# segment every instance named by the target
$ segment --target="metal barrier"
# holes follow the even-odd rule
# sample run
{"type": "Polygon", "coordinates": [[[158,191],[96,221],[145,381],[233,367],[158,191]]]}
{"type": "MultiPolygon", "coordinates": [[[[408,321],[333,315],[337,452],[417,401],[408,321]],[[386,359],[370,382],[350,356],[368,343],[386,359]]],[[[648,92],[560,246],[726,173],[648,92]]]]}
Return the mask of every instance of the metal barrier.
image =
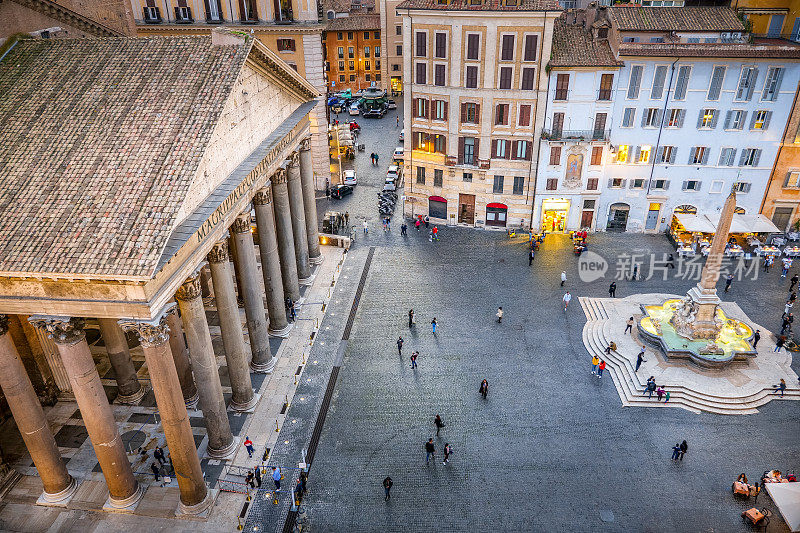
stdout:
{"type": "Polygon", "coordinates": [[[248,484],[243,482],[239,482],[230,480],[217,480],[217,487],[220,491],[227,492],[237,493],[241,494],[245,494],[250,498],[250,488],[248,484]]]}

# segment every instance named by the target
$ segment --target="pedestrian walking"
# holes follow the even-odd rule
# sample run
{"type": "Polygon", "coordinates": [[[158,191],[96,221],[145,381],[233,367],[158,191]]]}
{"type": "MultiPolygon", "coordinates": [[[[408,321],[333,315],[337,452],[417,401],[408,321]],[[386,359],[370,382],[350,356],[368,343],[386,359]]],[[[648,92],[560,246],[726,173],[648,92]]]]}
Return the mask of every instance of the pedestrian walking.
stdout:
{"type": "Polygon", "coordinates": [[[598,366],[598,371],[597,375],[598,379],[602,378],[603,371],[605,370],[606,366],[606,362],[603,360],[601,360],[599,365],[598,366]]]}
{"type": "Polygon", "coordinates": [[[791,311],[793,307],[793,303],[792,301],[788,301],[785,306],[784,310],[784,314],[788,315],[791,311]]]}
{"type": "Polygon", "coordinates": [[[641,350],[637,356],[637,362],[635,367],[635,371],[638,371],[642,363],[647,361],[644,359],[645,351],[646,350],[645,346],[642,346],[641,350]]]}
{"type": "Polygon", "coordinates": [[[795,287],[800,279],[797,274],[794,274],[790,279],[790,287],[789,291],[791,292],[795,287]]]}
{"type": "Polygon", "coordinates": [[[382,484],[385,492],[385,501],[389,501],[390,499],[390,491],[393,484],[392,478],[388,476],[383,480],[382,484]]]}
{"type": "Polygon", "coordinates": [[[785,380],[786,379],[780,379],[780,380],[779,384],[774,387],[775,391],[776,395],[779,390],[782,398],[787,387],[785,380]]]}
{"type": "Polygon", "coordinates": [[[433,231],[431,230],[429,230],[429,242],[433,242],[433,231]]]}
{"type": "Polygon", "coordinates": [[[262,484],[262,480],[261,469],[258,465],[254,469],[254,479],[256,484],[258,488],[260,488],[262,484]]]}
{"type": "Polygon", "coordinates": [[[686,440],[683,440],[679,446],[680,452],[680,458],[681,462],[688,449],[688,445],[686,440]]]}
{"type": "Polygon", "coordinates": [[[154,458],[159,461],[160,466],[162,466],[166,463],[166,459],[163,450],[159,447],[157,446],[154,451],[154,458]]]}
{"type": "Polygon", "coordinates": [[[418,218],[415,222],[415,229],[418,231],[420,227],[421,223],[419,219],[418,218]]]}
{"type": "Polygon", "coordinates": [[[436,334],[436,330],[437,322],[436,317],[434,317],[431,322],[432,327],[432,331],[434,335],[436,334]]]}
{"type": "Polygon", "coordinates": [[[397,115],[396,118],[396,127],[399,127],[399,115],[397,115]]]}
{"type": "Polygon", "coordinates": [[[414,351],[416,352],[412,352],[410,359],[411,361],[411,368],[413,369],[417,368],[417,362],[418,352],[414,351]]]}
{"type": "Polygon", "coordinates": [[[655,380],[653,376],[650,376],[647,381],[646,387],[643,393],[643,395],[648,393],[651,400],[653,392],[655,392],[657,387],[656,384],[655,380]]]}
{"type": "Polygon", "coordinates": [[[443,452],[444,456],[443,465],[447,465],[449,461],[449,458],[452,453],[452,447],[448,444],[450,443],[446,443],[444,447],[443,452]]]}
{"type": "Polygon", "coordinates": [[[289,315],[290,322],[296,322],[296,315],[295,306],[294,302],[291,297],[287,296],[286,298],[285,305],[287,311],[289,315]]]}
{"type": "Polygon", "coordinates": [[[273,466],[272,469],[272,477],[275,487],[276,492],[280,492],[280,483],[283,476],[282,475],[280,468],[273,466]]]}
{"type": "Polygon", "coordinates": [[[483,397],[485,399],[487,398],[488,390],[488,383],[486,379],[483,379],[481,383],[479,388],[479,392],[483,397]]]}
{"type": "Polygon", "coordinates": [[[379,154],[376,153],[375,155],[375,159],[376,167],[379,163],[379,154]]]}
{"type": "Polygon", "coordinates": [[[330,197],[330,186],[328,180],[326,180],[325,192],[326,198],[327,199],[331,198],[330,197]]]}
{"type": "Polygon", "coordinates": [[[732,284],[732,282],[734,278],[732,274],[728,274],[726,278],[724,292],[729,292],[729,290],[732,284]]]}
{"type": "Polygon", "coordinates": [[[756,348],[759,341],[761,337],[760,332],[761,331],[757,329],[754,334],[753,339],[753,347],[756,348]]]}
{"type": "Polygon", "coordinates": [[[155,481],[159,481],[160,468],[155,464],[157,463],[153,462],[150,467],[152,472],[153,472],[155,479],[155,481]]]}
{"type": "Polygon", "coordinates": [[[615,282],[613,281],[612,281],[609,287],[608,291],[611,298],[615,298],[616,296],[616,290],[617,286],[615,282]]]}
{"type": "Polygon", "coordinates": [[[411,328],[414,324],[415,323],[414,316],[414,312],[412,308],[408,313],[408,327],[411,328]]]}
{"type": "Polygon", "coordinates": [[[663,387],[658,387],[656,391],[657,398],[657,402],[658,400],[660,402],[665,393],[665,389],[664,391],[663,387]]]}
{"type": "Polygon", "coordinates": [[[632,315],[626,322],[626,327],[624,333],[625,334],[629,333],[630,331],[632,335],[632,328],[634,324],[634,318],[632,315]]]}
{"type": "Polygon", "coordinates": [[[349,212],[347,211],[345,211],[344,216],[345,225],[349,227],[349,212]]]}
{"type": "Polygon", "coordinates": [[[566,282],[567,278],[565,271],[562,271],[560,278],[561,278],[561,282],[560,285],[563,286],[564,286],[565,282],[566,282]]]}
{"type": "Polygon", "coordinates": [[[254,478],[254,474],[252,472],[248,472],[248,473],[245,478],[246,483],[251,487],[249,488],[255,488],[254,478]]]}
{"type": "Polygon", "coordinates": [[[433,240],[437,241],[439,240],[438,235],[438,228],[435,224],[432,230],[433,240]]]}
{"type": "Polygon", "coordinates": [[[678,460],[680,456],[681,452],[680,444],[676,443],[674,447],[673,445],[672,452],[672,460],[678,460]]]}
{"type": "Polygon", "coordinates": [[[423,220],[426,228],[427,230],[429,227],[429,216],[427,215],[425,215],[423,220]]]}
{"type": "Polygon", "coordinates": [[[670,391],[666,391],[665,396],[665,402],[663,403],[667,403],[669,401],[670,397],[670,391]]]}
{"type": "Polygon", "coordinates": [[[363,222],[363,230],[365,235],[368,234],[368,224],[366,220],[366,218],[363,222]]]}
{"type": "Polygon", "coordinates": [[[435,417],[434,422],[436,429],[436,436],[439,436],[440,431],[443,426],[445,425],[442,420],[439,414],[438,413],[435,417]]]}
{"type": "Polygon", "coordinates": [[[634,264],[633,267],[631,279],[631,281],[634,281],[638,279],[639,267],[639,265],[638,264],[634,264]]]}
{"type": "Polygon", "coordinates": [[[669,253],[667,259],[667,266],[671,268],[675,268],[674,259],[674,255],[671,253],[669,253]]]}
{"type": "Polygon", "coordinates": [[[594,354],[591,360],[592,368],[591,374],[596,374],[600,363],[600,358],[595,355],[594,354]]]}
{"type": "Polygon", "coordinates": [[[788,296],[788,301],[792,302],[792,303],[796,300],[797,296],[797,292],[796,291],[792,291],[788,296]]]}
{"type": "Polygon", "coordinates": [[[429,460],[432,456],[435,460],[435,446],[433,440],[433,438],[431,438],[425,443],[426,459],[426,466],[429,462],[429,460]]]}
{"type": "Polygon", "coordinates": [[[400,336],[396,342],[399,356],[400,355],[402,355],[402,347],[404,342],[402,337],[400,336]]]}
{"type": "Polygon", "coordinates": [[[500,323],[502,322],[503,314],[503,309],[502,307],[498,307],[498,310],[496,314],[497,318],[497,322],[500,323]]]}
{"type": "Polygon", "coordinates": [[[247,451],[250,458],[252,458],[252,456],[255,450],[254,449],[252,441],[249,438],[249,436],[246,436],[244,443],[243,443],[247,451]]]}
{"type": "Polygon", "coordinates": [[[793,261],[790,257],[784,257],[782,260],[782,269],[781,278],[785,278],[787,275],[792,265],[793,261]]]}
{"type": "Polygon", "coordinates": [[[776,341],[776,345],[773,351],[776,352],[780,352],[780,351],[783,346],[785,342],[785,337],[781,334],[776,341]]]}
{"type": "Polygon", "coordinates": [[[400,229],[401,227],[401,235],[403,236],[407,236],[407,225],[405,221],[401,224],[400,229]]]}
{"type": "Polygon", "coordinates": [[[568,305],[572,298],[570,293],[567,291],[564,295],[562,299],[564,303],[564,311],[566,312],[568,305]]]}

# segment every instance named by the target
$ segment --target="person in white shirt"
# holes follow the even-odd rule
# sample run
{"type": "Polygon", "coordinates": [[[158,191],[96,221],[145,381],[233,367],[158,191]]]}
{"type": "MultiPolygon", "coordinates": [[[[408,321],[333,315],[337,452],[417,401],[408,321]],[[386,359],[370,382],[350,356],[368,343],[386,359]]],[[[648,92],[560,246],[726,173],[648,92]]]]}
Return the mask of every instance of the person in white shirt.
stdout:
{"type": "Polygon", "coordinates": [[[565,283],[567,278],[566,275],[565,271],[562,271],[561,276],[561,286],[564,286],[565,283]]]}
{"type": "Polygon", "coordinates": [[[568,292],[567,291],[563,297],[564,307],[564,311],[566,311],[569,303],[571,300],[571,294],[568,292]]]}

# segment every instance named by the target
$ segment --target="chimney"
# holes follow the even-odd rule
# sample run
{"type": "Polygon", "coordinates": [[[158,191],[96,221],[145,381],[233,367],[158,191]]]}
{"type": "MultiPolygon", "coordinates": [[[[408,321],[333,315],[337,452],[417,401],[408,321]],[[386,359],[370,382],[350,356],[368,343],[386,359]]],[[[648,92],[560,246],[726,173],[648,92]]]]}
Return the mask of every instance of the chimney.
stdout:
{"type": "Polygon", "coordinates": [[[212,30],[211,36],[212,38],[212,46],[240,46],[246,44],[249,36],[245,33],[237,31],[230,30],[226,28],[217,27],[212,30]]]}

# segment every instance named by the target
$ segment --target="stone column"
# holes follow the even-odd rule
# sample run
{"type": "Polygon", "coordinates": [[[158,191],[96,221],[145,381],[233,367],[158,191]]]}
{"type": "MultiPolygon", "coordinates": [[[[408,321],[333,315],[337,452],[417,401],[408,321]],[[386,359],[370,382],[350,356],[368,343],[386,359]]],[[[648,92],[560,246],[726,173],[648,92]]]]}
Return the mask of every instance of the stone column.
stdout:
{"type": "Polygon", "coordinates": [[[231,406],[236,411],[248,411],[256,404],[257,398],[253,393],[252,385],[248,367],[249,354],[244,340],[236,296],[233,284],[232,271],[228,257],[227,242],[224,240],[216,243],[207,257],[209,262],[223,342],[232,391],[231,406]]]}
{"type": "Polygon", "coordinates": [[[269,333],[276,336],[287,336],[291,328],[286,315],[284,291],[282,281],[281,268],[272,202],[272,193],[271,182],[268,181],[265,186],[254,195],[253,202],[258,230],[261,265],[267,299],[267,307],[270,321],[269,326],[269,333]]]}
{"type": "Polygon", "coordinates": [[[8,316],[0,315],[0,385],[30,455],[42,481],[44,490],[38,502],[45,504],[62,504],[71,498],[77,487],[75,480],[71,477],[61,456],[36,393],[33,388],[20,357],[8,332],[8,316]]]}
{"type": "Polygon", "coordinates": [[[323,260],[320,249],[318,230],[318,221],[316,199],[312,161],[311,144],[310,138],[306,138],[301,142],[300,149],[300,168],[304,207],[308,249],[309,255],[309,261],[313,264],[320,264],[323,260]]]}
{"type": "Polygon", "coordinates": [[[135,478],[122,441],[119,435],[115,419],[98,374],[85,336],[83,319],[66,317],[34,316],[31,321],[41,327],[45,327],[54,340],[72,384],[72,389],[88,434],[105,478],[110,495],[105,508],[120,510],[132,510],[138,504],[143,492],[135,478]]]}
{"type": "Polygon", "coordinates": [[[244,307],[244,302],[241,287],[241,274],[239,270],[239,264],[236,258],[238,255],[235,241],[231,233],[228,237],[228,252],[230,259],[233,264],[235,285],[238,290],[237,297],[237,302],[239,307],[244,307]]]}
{"type": "Polygon", "coordinates": [[[231,431],[218,373],[218,369],[201,294],[199,273],[196,273],[182,284],[175,296],[180,308],[181,316],[188,343],[193,372],[198,389],[201,408],[203,412],[209,441],[207,452],[212,458],[228,458],[234,454],[236,443],[231,431]]]}
{"type": "Polygon", "coordinates": [[[285,169],[279,169],[271,179],[272,184],[274,215],[284,293],[296,302],[300,299],[299,283],[294,240],[287,182],[287,173],[285,169]]]}
{"type": "Polygon", "coordinates": [[[195,407],[199,398],[193,375],[180,317],[178,315],[177,307],[173,306],[168,312],[167,317],[167,322],[169,329],[169,337],[170,349],[180,384],[184,400],[188,407],[195,407]]]}
{"type": "Polygon", "coordinates": [[[72,387],[68,376],[55,344],[45,329],[36,327],[37,336],[44,353],[44,356],[52,373],[55,384],[59,392],[59,398],[73,400],[72,387]]]}
{"type": "Polygon", "coordinates": [[[301,178],[299,153],[293,152],[288,169],[288,178],[287,182],[296,261],[299,280],[305,282],[311,279],[311,271],[309,259],[309,252],[301,178]]]}
{"type": "Polygon", "coordinates": [[[98,321],[111,365],[114,370],[119,393],[117,399],[120,403],[135,404],[143,397],[146,392],[138,380],[137,372],[132,361],[126,336],[115,319],[100,318],[98,321]]]}
{"type": "Polygon", "coordinates": [[[206,510],[213,501],[205,483],[186,408],[178,374],[173,362],[174,358],[170,351],[170,336],[168,330],[168,316],[175,316],[171,313],[151,321],[137,321],[123,322],[123,328],[135,331],[139,338],[151,377],[151,383],[156,400],[171,460],[180,490],[179,514],[196,515],[206,510]]]}

